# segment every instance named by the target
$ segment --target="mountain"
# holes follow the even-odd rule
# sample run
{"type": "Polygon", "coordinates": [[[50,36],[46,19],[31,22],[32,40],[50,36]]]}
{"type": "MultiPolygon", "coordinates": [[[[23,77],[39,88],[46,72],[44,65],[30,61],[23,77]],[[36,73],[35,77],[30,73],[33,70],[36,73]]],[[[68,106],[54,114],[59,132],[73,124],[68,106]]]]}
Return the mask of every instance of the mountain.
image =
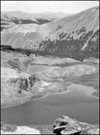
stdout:
{"type": "Polygon", "coordinates": [[[61,13],[48,13],[50,12],[44,13],[32,13],[34,14],[30,13],[27,13],[19,11],[13,11],[9,12],[2,12],[1,17],[1,23],[2,27],[4,25],[10,24],[8,25],[13,24],[28,24],[32,23],[33,24],[37,24],[41,25],[52,21],[56,19],[61,18],[67,16],[67,14],[61,13]]]}
{"type": "Polygon", "coordinates": [[[42,29],[45,29],[40,31],[47,31],[43,33],[45,35],[42,42],[40,44],[40,50],[43,51],[49,52],[53,55],[54,54],[58,56],[65,57],[70,57],[78,59],[82,59],[90,57],[98,57],[99,53],[99,7],[96,7],[89,9],[80,13],[68,17],[64,17],[63,19],[53,21],[53,22],[46,24],[48,25],[43,25],[42,29]]]}
{"type": "MultiPolygon", "coordinates": [[[[79,30],[83,27],[84,27],[86,28],[86,31],[93,30],[95,31],[96,30],[99,28],[99,7],[96,7],[89,9],[80,13],[72,15],[68,17],[65,17],[59,20],[56,20],[46,25],[44,25],[44,27],[46,26],[46,30],[48,26],[49,35],[50,34],[51,34],[51,38],[55,38],[55,34],[59,39],[59,36],[62,32],[65,33],[71,34],[75,32],[75,30],[79,30]]],[[[83,32],[85,29],[83,28],[83,32]]],[[[75,36],[75,34],[72,35],[75,36]]]]}
{"type": "Polygon", "coordinates": [[[1,15],[1,31],[5,31],[2,33],[3,39],[2,37],[2,42],[0,43],[12,45],[12,43],[14,47],[16,46],[20,48],[22,46],[27,46],[27,44],[26,40],[27,40],[31,43],[28,44],[32,44],[33,41],[33,39],[35,43],[35,39],[37,41],[41,39],[41,36],[38,31],[39,31],[40,25],[54,21],[54,20],[62,18],[66,16],[69,16],[69,14],[61,13],[50,13],[52,12],[37,13],[31,14],[33,13],[26,13],[18,11],[13,11],[11,12],[2,12],[1,15]],[[16,45],[14,46],[13,42],[15,42],[16,40],[16,45]],[[18,41],[17,39],[18,37],[18,41]],[[25,44],[24,42],[25,40],[25,44]]]}
{"type": "MultiPolygon", "coordinates": [[[[45,54],[50,54],[55,56],[64,57],[69,57],[77,59],[82,60],[89,57],[98,57],[99,53],[99,7],[94,7],[89,9],[73,15],[65,15],[61,17],[56,17],[56,20],[54,16],[53,19],[49,18],[49,22],[44,24],[40,25],[36,19],[36,17],[34,21],[37,21],[38,23],[16,24],[10,28],[8,29],[4,29],[1,33],[1,44],[4,45],[10,45],[14,48],[20,48],[32,50],[37,50],[44,53],[45,54]]],[[[23,19],[21,13],[18,17],[22,19],[23,19]]],[[[49,13],[45,14],[47,19],[48,14],[49,13]]]]}

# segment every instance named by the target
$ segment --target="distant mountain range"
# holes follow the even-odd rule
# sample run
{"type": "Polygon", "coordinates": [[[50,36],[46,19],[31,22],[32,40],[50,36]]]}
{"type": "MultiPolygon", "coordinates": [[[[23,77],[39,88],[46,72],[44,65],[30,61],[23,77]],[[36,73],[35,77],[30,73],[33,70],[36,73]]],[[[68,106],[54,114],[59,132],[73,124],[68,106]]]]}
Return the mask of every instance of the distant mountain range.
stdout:
{"type": "Polygon", "coordinates": [[[44,13],[37,13],[31,14],[33,13],[27,13],[19,11],[13,11],[9,12],[2,12],[1,17],[1,24],[4,25],[8,23],[9,25],[10,23],[17,24],[28,24],[32,23],[41,25],[52,21],[57,19],[62,18],[66,16],[69,16],[69,13],[68,15],[64,13],[48,13],[50,12],[44,13]]]}
{"type": "Polygon", "coordinates": [[[89,57],[98,57],[99,55],[99,7],[94,7],[79,13],[72,15],[59,13],[59,14],[55,13],[55,14],[50,13],[38,14],[30,14],[19,12],[5,12],[1,14],[1,44],[4,45],[9,45],[13,47],[11,48],[19,48],[31,50],[39,51],[45,54],[49,54],[54,56],[65,57],[69,57],[82,60],[89,57]]]}

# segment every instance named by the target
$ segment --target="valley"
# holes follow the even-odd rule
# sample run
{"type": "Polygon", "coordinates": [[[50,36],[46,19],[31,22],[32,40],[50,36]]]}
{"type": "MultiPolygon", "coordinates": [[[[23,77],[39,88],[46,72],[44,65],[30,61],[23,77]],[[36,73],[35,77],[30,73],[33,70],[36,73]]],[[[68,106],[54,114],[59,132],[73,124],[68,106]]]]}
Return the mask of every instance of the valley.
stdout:
{"type": "Polygon", "coordinates": [[[82,62],[68,58],[57,58],[57,57],[52,59],[52,57],[35,56],[31,54],[30,56],[25,55],[16,53],[14,52],[7,52],[1,51],[1,75],[2,87],[1,91],[2,99],[2,106],[6,106],[10,106],[12,103],[16,105],[16,104],[23,103],[28,101],[30,100],[28,99],[41,97],[46,95],[49,93],[57,93],[67,91],[67,87],[72,84],[75,83],[84,85],[88,86],[92,86],[97,89],[94,95],[100,96],[99,95],[99,67],[98,63],[92,62],[82,62]],[[11,73],[13,73],[12,75],[11,77],[11,73]],[[7,105],[6,105],[6,101],[7,101],[7,105]],[[5,99],[9,98],[8,99],[8,100],[5,99]]]}
{"type": "Polygon", "coordinates": [[[75,14],[53,13],[34,13],[34,14],[17,11],[7,12],[2,12],[1,15],[1,59],[1,126],[2,134],[16,134],[20,133],[20,134],[29,132],[39,134],[44,133],[42,134],[54,133],[59,134],[68,133],[66,134],[86,133],[90,134],[94,133],[98,134],[99,130],[98,126],[99,124],[99,30],[99,7],[94,7],[81,12],[75,14]]]}

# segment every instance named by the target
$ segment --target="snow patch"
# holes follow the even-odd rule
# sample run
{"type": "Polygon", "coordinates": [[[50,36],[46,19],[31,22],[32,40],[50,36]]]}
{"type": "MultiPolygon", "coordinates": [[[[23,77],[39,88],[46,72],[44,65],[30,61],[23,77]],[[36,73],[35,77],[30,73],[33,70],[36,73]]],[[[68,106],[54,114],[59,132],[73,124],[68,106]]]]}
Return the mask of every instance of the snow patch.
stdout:
{"type": "Polygon", "coordinates": [[[23,126],[18,126],[16,130],[13,132],[5,131],[7,132],[5,132],[1,130],[1,134],[40,134],[40,131],[37,130],[29,127],[23,126]]]}

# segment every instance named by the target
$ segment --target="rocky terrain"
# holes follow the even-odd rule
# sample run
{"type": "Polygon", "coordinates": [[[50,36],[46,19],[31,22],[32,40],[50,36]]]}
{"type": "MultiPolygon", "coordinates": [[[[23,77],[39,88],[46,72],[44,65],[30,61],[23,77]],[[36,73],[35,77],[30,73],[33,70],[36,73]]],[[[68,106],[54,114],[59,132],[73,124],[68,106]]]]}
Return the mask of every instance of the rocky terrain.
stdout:
{"type": "Polygon", "coordinates": [[[55,120],[55,122],[53,124],[53,133],[55,133],[57,135],[62,135],[66,134],[71,135],[69,134],[73,135],[76,134],[74,135],[79,135],[83,134],[81,135],[85,134],[83,135],[97,134],[99,135],[99,128],[98,126],[89,124],[82,122],[76,120],[66,116],[63,116],[55,120]]]}
{"type": "Polygon", "coordinates": [[[83,134],[86,135],[97,134],[99,135],[99,129],[98,125],[94,125],[82,122],[79,121],[74,119],[67,116],[63,116],[55,120],[53,124],[51,125],[44,126],[38,125],[34,126],[30,125],[32,126],[17,126],[3,123],[2,121],[1,124],[1,134],[50,134],[61,135],[65,134],[72,135],[76,134],[79,135],[83,134]]]}

